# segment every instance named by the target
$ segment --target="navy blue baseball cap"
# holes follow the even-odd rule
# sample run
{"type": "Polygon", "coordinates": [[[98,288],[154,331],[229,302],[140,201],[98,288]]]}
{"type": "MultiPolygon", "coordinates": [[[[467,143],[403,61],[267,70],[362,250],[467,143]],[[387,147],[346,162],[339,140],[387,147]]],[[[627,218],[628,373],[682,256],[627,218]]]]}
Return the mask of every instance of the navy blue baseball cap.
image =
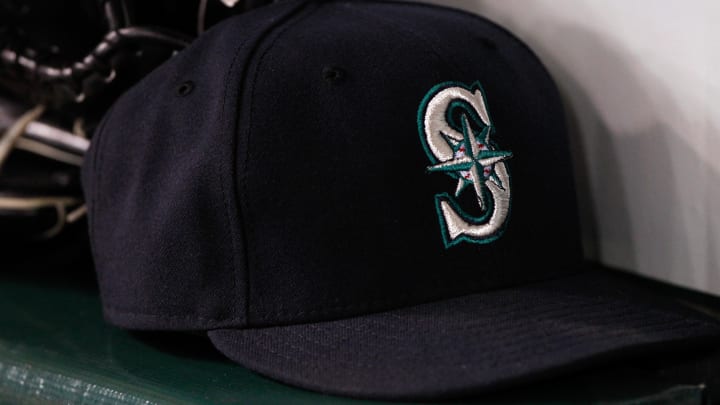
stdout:
{"type": "Polygon", "coordinates": [[[537,57],[511,33],[480,17],[436,6],[380,1],[305,1],[289,0],[229,19],[213,28],[126,93],[107,114],[95,135],[83,170],[92,244],[105,316],[112,324],[132,330],[202,331],[229,358],[257,372],[286,383],[324,392],[365,398],[432,399],[481,392],[574,370],[612,357],[709,341],[720,336],[719,324],[673,303],[656,299],[609,272],[590,270],[582,257],[573,177],[561,103],[554,83],[537,57]]]}

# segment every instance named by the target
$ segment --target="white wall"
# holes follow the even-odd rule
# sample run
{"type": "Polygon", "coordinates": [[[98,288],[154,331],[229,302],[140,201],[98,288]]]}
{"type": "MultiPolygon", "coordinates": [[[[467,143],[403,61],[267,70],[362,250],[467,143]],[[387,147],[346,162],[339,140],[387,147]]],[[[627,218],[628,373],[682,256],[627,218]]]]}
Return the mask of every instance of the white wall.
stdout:
{"type": "Polygon", "coordinates": [[[435,3],[469,10],[485,16],[508,28],[530,45],[547,65],[561,89],[570,117],[587,251],[607,264],[686,286],[720,294],[720,0],[452,0],[448,1],[430,0],[435,3]]]}

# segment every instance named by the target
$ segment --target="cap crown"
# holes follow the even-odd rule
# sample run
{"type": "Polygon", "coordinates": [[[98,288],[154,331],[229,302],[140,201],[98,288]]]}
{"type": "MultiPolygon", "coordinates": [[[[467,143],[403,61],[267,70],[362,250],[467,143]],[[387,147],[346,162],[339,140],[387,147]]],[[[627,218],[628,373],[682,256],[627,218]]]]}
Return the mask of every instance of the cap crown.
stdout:
{"type": "Polygon", "coordinates": [[[519,41],[492,23],[469,14],[431,6],[389,2],[289,1],[231,19],[215,28],[152,74],[115,104],[96,137],[83,175],[91,211],[91,235],[107,317],[121,326],[172,329],[280,324],[338,318],[519,284],[568,272],[581,260],[575,198],[562,109],[554,84],[536,57],[519,41]],[[185,81],[193,81],[195,90],[182,98],[175,91],[185,81]]]}

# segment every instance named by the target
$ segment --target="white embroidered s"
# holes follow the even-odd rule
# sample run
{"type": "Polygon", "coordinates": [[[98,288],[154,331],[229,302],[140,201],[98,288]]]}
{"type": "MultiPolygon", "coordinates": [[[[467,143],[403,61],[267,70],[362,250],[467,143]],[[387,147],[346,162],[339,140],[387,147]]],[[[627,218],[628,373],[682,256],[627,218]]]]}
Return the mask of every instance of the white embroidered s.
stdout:
{"type": "Polygon", "coordinates": [[[444,243],[447,248],[463,241],[474,243],[490,243],[502,235],[509,213],[511,200],[510,177],[505,161],[513,156],[510,152],[499,150],[491,138],[494,128],[490,119],[484,94],[480,85],[476,83],[469,87],[459,83],[444,83],[433,88],[423,100],[418,115],[418,123],[421,141],[432,164],[427,168],[429,172],[442,172],[457,180],[454,198],[458,197],[467,187],[472,186],[481,214],[471,215],[462,210],[458,202],[447,193],[436,194],[436,203],[444,243]]]}

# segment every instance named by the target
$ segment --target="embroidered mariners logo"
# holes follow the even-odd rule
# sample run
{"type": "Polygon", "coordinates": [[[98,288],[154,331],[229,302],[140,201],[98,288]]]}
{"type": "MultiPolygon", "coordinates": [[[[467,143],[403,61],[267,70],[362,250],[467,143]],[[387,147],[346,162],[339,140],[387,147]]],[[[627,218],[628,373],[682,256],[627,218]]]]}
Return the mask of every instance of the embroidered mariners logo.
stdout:
{"type": "Polygon", "coordinates": [[[506,163],[512,156],[511,152],[502,150],[497,146],[492,138],[495,131],[488,113],[485,95],[479,83],[468,86],[461,83],[449,82],[433,87],[423,101],[418,112],[418,125],[422,144],[431,162],[427,169],[431,173],[444,173],[457,181],[453,196],[446,192],[434,196],[443,239],[446,249],[463,241],[482,244],[492,242],[501,236],[508,218],[511,200],[510,177],[506,163]],[[459,199],[466,192],[473,192],[478,207],[471,207],[472,213],[462,209],[459,199]]]}

